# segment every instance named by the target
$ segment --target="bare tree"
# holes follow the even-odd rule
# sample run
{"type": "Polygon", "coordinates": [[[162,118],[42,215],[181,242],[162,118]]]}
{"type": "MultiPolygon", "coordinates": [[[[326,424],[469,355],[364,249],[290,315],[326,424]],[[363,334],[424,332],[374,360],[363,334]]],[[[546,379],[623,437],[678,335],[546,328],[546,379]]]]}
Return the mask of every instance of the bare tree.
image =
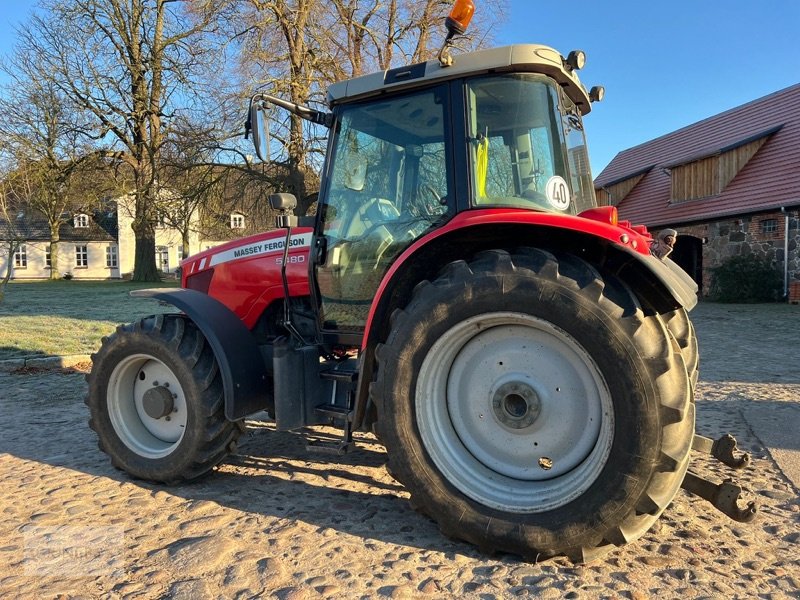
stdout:
{"type": "MultiPolygon", "coordinates": [[[[24,215],[21,211],[17,194],[14,189],[8,176],[7,168],[3,168],[0,172],[0,244],[0,255],[6,255],[6,269],[0,276],[0,303],[4,299],[7,286],[13,271],[13,262],[15,254],[25,240],[24,221],[24,215]]],[[[5,150],[5,143],[3,147],[0,151],[5,150]]]]}
{"type": "MultiPolygon", "coordinates": [[[[440,28],[453,2],[445,0],[246,0],[240,14],[243,44],[243,72],[250,77],[249,91],[263,87],[298,104],[322,106],[326,103],[326,88],[332,82],[373,71],[434,58],[445,35],[436,36],[433,32],[440,28]]],[[[273,123],[274,137],[284,148],[290,180],[289,190],[300,198],[307,197],[312,188],[309,184],[318,164],[314,159],[323,152],[325,134],[294,115],[285,115],[273,123]]],[[[466,49],[482,46],[491,40],[491,24],[501,22],[506,0],[489,0],[475,20],[470,34],[458,43],[466,49]]]]}
{"type": "Polygon", "coordinates": [[[219,59],[214,52],[219,40],[215,38],[223,13],[233,5],[233,0],[196,0],[190,3],[176,0],[42,0],[43,14],[35,17],[21,30],[20,47],[37,56],[42,68],[41,76],[47,78],[57,90],[91,117],[90,126],[81,132],[109,159],[116,161],[131,183],[134,202],[133,228],[136,238],[134,281],[152,281],[158,278],[155,261],[155,213],[161,185],[159,178],[162,149],[176,117],[205,89],[200,75],[209,73],[212,61],[219,59]]]}
{"type": "MultiPolygon", "coordinates": [[[[320,9],[324,4],[319,0],[250,0],[249,4],[245,3],[242,18],[243,26],[246,30],[244,50],[245,69],[254,74],[253,67],[263,74],[257,77],[257,84],[269,83],[273,92],[299,104],[308,104],[319,90],[317,84],[320,67],[319,59],[325,60],[313,32],[318,31],[322,24],[319,19],[320,9]]],[[[289,189],[299,198],[306,196],[309,191],[309,177],[312,172],[308,154],[314,151],[305,141],[303,120],[293,115],[287,119],[285,129],[276,131],[276,137],[286,149],[286,160],[289,176],[289,189]]]]}
{"type": "Polygon", "coordinates": [[[426,0],[422,2],[410,0],[391,0],[387,3],[380,0],[331,0],[327,27],[323,28],[324,46],[331,52],[330,69],[327,78],[334,81],[346,78],[359,76],[371,71],[392,68],[399,56],[399,62],[417,62],[430,58],[433,54],[426,52],[429,30],[438,12],[433,10],[434,5],[445,5],[441,0],[426,0]]]}
{"type": "Polygon", "coordinates": [[[97,178],[91,173],[98,161],[89,152],[89,147],[81,137],[86,123],[81,110],[73,107],[50,79],[42,78],[38,57],[18,49],[9,62],[2,67],[9,77],[9,83],[4,86],[0,102],[0,136],[4,138],[6,159],[14,165],[7,181],[23,181],[26,195],[23,199],[27,213],[35,212],[47,219],[50,235],[51,279],[57,279],[61,275],[58,267],[60,229],[71,217],[74,211],[86,212],[95,203],[102,188],[96,184],[97,178]]]}
{"type": "Polygon", "coordinates": [[[162,178],[169,183],[169,190],[159,201],[160,220],[168,226],[177,230],[181,236],[184,255],[192,253],[191,238],[193,233],[202,234],[200,209],[216,204],[221,197],[230,168],[218,162],[220,132],[213,123],[206,124],[184,120],[172,133],[163,150],[162,178]]]}

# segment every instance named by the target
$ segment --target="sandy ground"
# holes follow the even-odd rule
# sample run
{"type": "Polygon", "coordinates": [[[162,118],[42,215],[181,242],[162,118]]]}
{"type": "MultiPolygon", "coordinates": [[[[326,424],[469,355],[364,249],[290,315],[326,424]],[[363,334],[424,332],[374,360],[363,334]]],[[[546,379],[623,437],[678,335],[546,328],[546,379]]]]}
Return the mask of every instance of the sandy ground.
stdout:
{"type": "MultiPolygon", "coordinates": [[[[800,308],[786,305],[764,308],[703,305],[693,315],[701,345],[701,378],[697,398],[697,431],[715,437],[730,431],[753,457],[752,467],[739,478],[761,509],[756,523],[738,524],[682,490],[653,529],[639,540],[594,563],[579,567],[562,558],[529,565],[512,556],[485,557],[468,545],[443,538],[434,523],[410,509],[405,491],[386,473],[383,449],[363,435],[358,450],[343,458],[306,453],[300,436],[275,432],[267,422],[250,421],[238,453],[211,476],[195,484],[168,488],[135,481],[110,466],[86,424],[84,375],[51,370],[0,375],[0,596],[7,598],[315,598],[319,597],[612,598],[800,598],[800,504],[797,491],[747,422],[748,410],[772,406],[776,427],[800,409],[800,308]]],[[[720,480],[733,473],[698,456],[692,469],[720,480]]],[[[789,447],[781,451],[800,451],[800,434],[789,447]]]]}

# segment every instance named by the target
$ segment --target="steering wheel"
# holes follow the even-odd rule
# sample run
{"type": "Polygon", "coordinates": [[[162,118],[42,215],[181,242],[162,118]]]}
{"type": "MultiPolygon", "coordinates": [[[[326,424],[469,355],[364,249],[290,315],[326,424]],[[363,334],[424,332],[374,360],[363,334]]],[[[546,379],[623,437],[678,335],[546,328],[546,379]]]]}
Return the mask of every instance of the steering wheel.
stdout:
{"type": "Polygon", "coordinates": [[[348,239],[363,239],[367,237],[376,229],[381,225],[391,222],[398,217],[400,213],[390,201],[385,199],[374,197],[358,208],[351,218],[349,223],[344,229],[344,237],[348,239]]]}

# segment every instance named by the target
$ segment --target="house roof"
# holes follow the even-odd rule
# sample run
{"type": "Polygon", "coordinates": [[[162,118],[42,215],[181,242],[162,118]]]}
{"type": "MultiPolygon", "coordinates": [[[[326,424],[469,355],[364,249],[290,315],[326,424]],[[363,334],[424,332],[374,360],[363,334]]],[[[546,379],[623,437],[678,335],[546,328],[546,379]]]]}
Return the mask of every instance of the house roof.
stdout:
{"type": "MultiPolygon", "coordinates": [[[[69,219],[59,228],[60,241],[69,242],[116,241],[117,237],[117,215],[115,206],[108,206],[102,210],[98,209],[90,213],[79,211],[71,212],[69,219]],[[88,227],[74,227],[74,218],[75,214],[86,214],[90,217],[88,227]]],[[[30,241],[50,241],[50,232],[47,220],[43,214],[31,210],[19,213],[11,224],[0,216],[0,240],[8,240],[14,238],[30,241]]]]}
{"type": "Polygon", "coordinates": [[[621,218],[650,226],[677,224],[762,211],[785,206],[800,205],[800,84],[797,84],[619,153],[595,179],[595,188],[600,190],[646,172],[644,176],[617,205],[621,218]],[[671,183],[670,168],[722,153],[761,138],[767,138],[764,144],[719,194],[699,199],[670,203],[671,183]]]}

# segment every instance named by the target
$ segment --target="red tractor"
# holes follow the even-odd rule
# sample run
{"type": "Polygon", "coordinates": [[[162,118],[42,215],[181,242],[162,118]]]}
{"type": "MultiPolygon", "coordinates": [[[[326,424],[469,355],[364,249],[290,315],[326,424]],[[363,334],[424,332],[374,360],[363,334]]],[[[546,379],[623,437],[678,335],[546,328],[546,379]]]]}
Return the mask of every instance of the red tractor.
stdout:
{"type": "MultiPolygon", "coordinates": [[[[586,91],[576,75],[585,58],[578,50],[565,58],[547,46],[519,45],[450,56],[446,42],[439,59],[340,82],[329,88],[329,113],[259,94],[252,100],[249,122],[260,157],[270,145],[264,124],[269,104],[281,107],[330,130],[316,216],[294,217],[295,199],[290,193],[270,196],[280,229],[233,241],[190,257],[182,263],[182,289],[136,292],[172,304],[182,312],[147,317],[103,341],[89,376],[90,423],[113,464],[138,478],[170,483],[202,476],[233,452],[247,416],[266,409],[283,432],[320,424],[341,425],[340,443],[309,441],[317,449],[343,453],[353,444],[353,430],[373,431],[387,450],[389,472],[409,490],[414,506],[437,521],[445,534],[471,542],[484,550],[512,552],[530,558],[562,554],[586,561],[642,535],[669,504],[687,475],[690,450],[712,442],[694,435],[693,389],[698,369],[697,343],[687,313],[696,303],[696,285],[679,267],[651,255],[647,229],[618,221],[615,207],[596,207],[582,120],[603,90],[586,91]]],[[[744,521],[756,510],[739,511],[723,487],[689,474],[690,488],[744,521]]],[[[450,36],[463,31],[472,12],[472,1],[458,0],[448,21],[450,36]]],[[[714,453],[732,458],[731,445],[714,453]]]]}

